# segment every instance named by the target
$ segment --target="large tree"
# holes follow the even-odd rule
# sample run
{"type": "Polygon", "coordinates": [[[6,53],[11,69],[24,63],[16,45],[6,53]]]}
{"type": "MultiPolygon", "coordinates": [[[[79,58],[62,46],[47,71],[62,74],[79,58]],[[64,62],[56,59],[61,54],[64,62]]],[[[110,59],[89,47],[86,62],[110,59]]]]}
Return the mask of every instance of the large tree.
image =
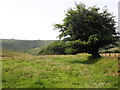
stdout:
{"type": "Polygon", "coordinates": [[[60,34],[59,35],[60,40],[62,38],[66,43],[67,41],[68,46],[74,50],[74,54],[78,53],[82,51],[82,52],[86,52],[92,54],[92,56],[96,57],[100,57],[99,52],[99,48],[103,47],[104,46],[115,42],[117,39],[116,30],[115,32],[116,27],[115,26],[116,22],[114,20],[114,16],[110,13],[109,12],[105,7],[101,10],[97,7],[96,6],[90,7],[87,8],[84,4],[80,3],[81,4],[76,4],[74,8],[71,8],[67,10],[65,17],[63,21],[63,24],[55,24],[55,29],[59,30],[60,34]]]}

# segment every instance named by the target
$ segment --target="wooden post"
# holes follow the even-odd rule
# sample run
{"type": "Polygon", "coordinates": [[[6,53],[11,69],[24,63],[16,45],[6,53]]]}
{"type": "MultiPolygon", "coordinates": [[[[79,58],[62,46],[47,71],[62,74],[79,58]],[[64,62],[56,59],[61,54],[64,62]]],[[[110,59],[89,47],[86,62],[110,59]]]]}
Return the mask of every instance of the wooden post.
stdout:
{"type": "Polygon", "coordinates": [[[115,54],[115,59],[116,57],[116,52],[115,54]]]}
{"type": "Polygon", "coordinates": [[[109,56],[110,58],[110,54],[109,52],[109,56]]]}

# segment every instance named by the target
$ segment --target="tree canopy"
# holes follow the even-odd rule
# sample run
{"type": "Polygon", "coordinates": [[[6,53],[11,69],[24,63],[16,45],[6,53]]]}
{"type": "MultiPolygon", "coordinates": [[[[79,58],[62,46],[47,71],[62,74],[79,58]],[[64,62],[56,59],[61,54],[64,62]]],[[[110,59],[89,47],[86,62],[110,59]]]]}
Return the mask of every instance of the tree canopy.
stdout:
{"type": "Polygon", "coordinates": [[[54,25],[55,29],[59,30],[60,33],[58,37],[63,39],[63,41],[65,41],[67,45],[74,53],[75,54],[82,52],[90,53],[91,54],[96,57],[98,57],[100,56],[98,52],[99,52],[99,48],[100,48],[106,45],[113,43],[117,40],[116,27],[115,28],[116,23],[114,19],[114,17],[111,12],[110,14],[106,7],[105,7],[101,10],[97,7],[96,6],[90,7],[87,8],[83,3],[79,3],[81,4],[76,4],[74,8],[72,8],[68,9],[62,24],[56,24],[54,25]]]}

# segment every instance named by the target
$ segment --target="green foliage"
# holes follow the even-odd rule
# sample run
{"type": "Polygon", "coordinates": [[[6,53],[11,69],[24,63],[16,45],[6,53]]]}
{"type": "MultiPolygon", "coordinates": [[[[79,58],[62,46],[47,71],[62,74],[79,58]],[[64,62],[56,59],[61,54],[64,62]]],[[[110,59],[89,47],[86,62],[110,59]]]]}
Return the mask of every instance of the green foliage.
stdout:
{"type": "Polygon", "coordinates": [[[85,47],[86,43],[87,42],[82,42],[79,38],[79,40],[70,41],[65,44],[67,44],[66,47],[65,52],[66,50],[66,54],[75,54],[84,52],[86,50],[81,49],[85,47]]]}
{"type": "Polygon", "coordinates": [[[113,44],[108,45],[101,48],[101,50],[107,50],[113,48],[119,48],[120,46],[120,42],[115,42],[115,45],[113,44]]]}
{"type": "Polygon", "coordinates": [[[66,16],[63,21],[63,24],[56,24],[54,27],[59,30],[60,34],[59,36],[60,40],[62,37],[64,41],[70,42],[70,45],[72,49],[69,51],[75,51],[75,53],[81,52],[81,51],[89,53],[93,55],[98,55],[99,48],[104,47],[102,46],[108,45],[112,43],[113,43],[118,40],[118,38],[117,34],[115,30],[116,29],[115,24],[116,24],[114,20],[114,16],[110,13],[108,11],[104,6],[103,10],[99,10],[101,9],[97,7],[96,6],[92,7],[85,8],[87,7],[83,4],[81,2],[80,4],[76,4],[76,6],[75,8],[71,8],[67,10],[66,16]],[[72,50],[75,49],[77,50],[72,50]]]}
{"type": "Polygon", "coordinates": [[[65,54],[65,45],[63,41],[58,41],[54,42],[49,45],[45,48],[38,53],[40,54],[44,54],[48,55],[57,54],[65,54]]]}
{"type": "Polygon", "coordinates": [[[74,54],[72,55],[77,54],[74,52],[77,52],[76,49],[70,48],[69,47],[65,49],[65,53],[68,54],[74,54]]]}
{"type": "Polygon", "coordinates": [[[92,88],[90,89],[97,88],[118,88],[118,73],[117,75],[118,67],[118,61],[117,59],[109,58],[103,58],[91,59],[87,58],[91,55],[87,54],[79,54],[75,55],[48,55],[34,56],[31,58],[25,58],[26,56],[17,57],[11,58],[13,57],[3,58],[2,64],[2,87],[5,88],[92,88]]]}
{"type": "Polygon", "coordinates": [[[100,52],[105,53],[120,53],[120,48],[110,48],[112,49],[105,50],[101,50],[100,52]]]}

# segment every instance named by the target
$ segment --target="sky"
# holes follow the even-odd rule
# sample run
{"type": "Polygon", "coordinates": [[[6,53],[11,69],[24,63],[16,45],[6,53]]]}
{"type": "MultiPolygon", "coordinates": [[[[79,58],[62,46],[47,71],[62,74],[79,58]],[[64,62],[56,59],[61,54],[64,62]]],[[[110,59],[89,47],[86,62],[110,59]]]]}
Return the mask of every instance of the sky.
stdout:
{"type": "Polygon", "coordinates": [[[65,12],[66,10],[75,6],[75,2],[77,3],[81,2],[85,4],[87,7],[96,5],[102,9],[105,6],[107,6],[107,9],[115,16],[116,16],[115,20],[117,21],[118,17],[118,1],[120,0],[0,0],[0,39],[10,39],[29,40],[58,40],[58,38],[56,38],[59,34],[60,33],[56,30],[52,30],[54,29],[53,24],[59,24],[61,23],[65,16],[65,12]]]}

